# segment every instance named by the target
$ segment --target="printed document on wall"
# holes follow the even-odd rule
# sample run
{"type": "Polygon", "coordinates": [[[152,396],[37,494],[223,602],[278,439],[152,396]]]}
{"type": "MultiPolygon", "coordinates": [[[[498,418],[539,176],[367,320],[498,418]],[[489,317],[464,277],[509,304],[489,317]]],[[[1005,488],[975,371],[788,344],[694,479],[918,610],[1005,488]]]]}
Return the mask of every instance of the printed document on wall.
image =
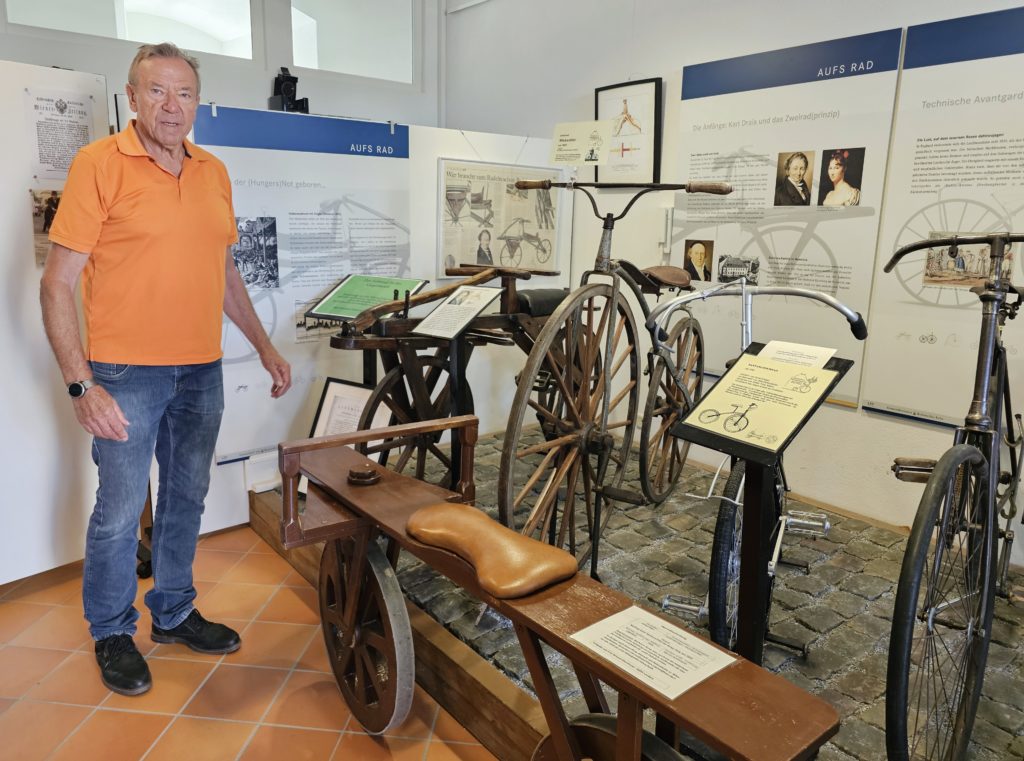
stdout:
{"type": "MultiPolygon", "coordinates": [[[[673,238],[673,263],[686,268],[697,286],[734,281],[741,277],[758,286],[791,286],[824,292],[862,313],[867,314],[896,83],[901,30],[886,31],[684,67],[680,118],[681,176],[683,180],[725,180],[735,187],[730,196],[680,194],[673,238]]],[[[777,339],[837,347],[837,355],[858,363],[836,388],[834,398],[853,402],[858,396],[862,344],[853,337],[843,316],[818,302],[782,296],[765,296],[755,299],[753,340],[777,339]]],[[[703,326],[708,370],[721,373],[727,360],[739,354],[739,302],[723,296],[700,303],[693,309],[703,326]]]]}

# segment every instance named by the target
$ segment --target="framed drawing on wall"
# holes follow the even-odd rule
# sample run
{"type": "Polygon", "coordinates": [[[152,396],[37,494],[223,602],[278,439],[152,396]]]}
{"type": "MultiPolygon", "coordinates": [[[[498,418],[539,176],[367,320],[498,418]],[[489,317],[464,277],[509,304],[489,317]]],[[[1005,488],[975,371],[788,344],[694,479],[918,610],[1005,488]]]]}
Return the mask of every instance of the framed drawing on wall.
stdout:
{"type": "Polygon", "coordinates": [[[442,157],[439,161],[438,216],[438,247],[437,278],[446,278],[446,269],[464,264],[529,269],[556,272],[559,268],[558,234],[560,223],[559,193],[542,189],[520,190],[515,187],[516,180],[543,180],[562,181],[562,169],[446,159],[442,157]]]}
{"type": "Polygon", "coordinates": [[[595,180],[603,182],[615,182],[645,184],[659,182],[661,153],[662,78],[652,78],[606,86],[595,89],[595,119],[613,121],[612,138],[606,163],[598,170],[595,166],[595,180]]]}

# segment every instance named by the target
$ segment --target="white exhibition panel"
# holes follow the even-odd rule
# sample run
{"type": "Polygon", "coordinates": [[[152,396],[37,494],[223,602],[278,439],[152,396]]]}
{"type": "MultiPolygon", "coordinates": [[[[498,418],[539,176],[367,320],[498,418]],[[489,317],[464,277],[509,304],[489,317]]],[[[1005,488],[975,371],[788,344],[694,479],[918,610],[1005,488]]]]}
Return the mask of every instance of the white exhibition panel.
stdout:
{"type": "MultiPolygon", "coordinates": [[[[936,250],[928,272],[928,249],[909,255],[888,275],[881,269],[897,248],[925,238],[1024,230],[1024,95],[1019,74],[1024,68],[1024,8],[912,27],[908,31],[884,216],[875,277],[863,398],[864,407],[946,423],[962,424],[971,400],[981,321],[981,303],[969,288],[984,283],[988,253],[965,246],[959,262],[936,250]]],[[[1004,334],[1010,375],[1018,385],[1024,374],[1024,326],[1019,319],[1007,324],[1004,334]]],[[[1024,284],[1023,246],[1014,245],[1011,279],[1017,286],[1024,284]]]]}
{"type": "Polygon", "coordinates": [[[70,158],[80,143],[108,135],[105,79],[97,75],[0,61],[0,94],[8,105],[0,125],[0,141],[5,147],[3,181],[0,186],[0,259],[3,263],[4,317],[0,322],[0,352],[11,363],[0,406],[0,427],[5,439],[0,475],[6,490],[0,546],[0,583],[37,573],[82,557],[85,528],[97,483],[90,455],[90,437],[80,428],[43,330],[38,296],[41,271],[34,254],[35,236],[31,190],[62,190],[68,160],[53,161],[53,151],[65,151],[70,158]],[[49,100],[56,107],[60,99],[71,109],[42,116],[36,105],[49,100]],[[40,153],[51,153],[51,160],[40,161],[40,153]],[[88,112],[71,118],[75,110],[88,112]],[[40,135],[49,144],[39,145],[40,135]]]}
{"type": "MultiPolygon", "coordinates": [[[[195,141],[224,161],[233,180],[235,213],[239,221],[275,219],[278,278],[271,288],[265,280],[250,286],[250,295],[276,346],[292,365],[294,388],[279,400],[270,399],[270,378],[236,329],[225,319],[225,411],[212,483],[241,480],[247,486],[270,483],[277,478],[276,446],[279,441],[308,436],[325,380],[331,376],[354,382],[362,381],[362,352],[331,349],[328,337],[337,327],[307,330],[302,314],[311,302],[349,273],[423,278],[432,281],[426,288],[436,287],[438,228],[444,189],[438,178],[439,158],[537,167],[547,165],[550,140],[396,125],[393,131],[407,134],[407,144],[392,143],[392,124],[204,106],[197,120],[195,141]],[[324,129],[335,136],[363,135],[330,148],[317,144],[324,129]],[[222,119],[233,119],[226,129],[216,124],[222,119]]],[[[483,432],[503,429],[515,376],[526,357],[513,347],[483,347],[475,351],[467,373],[483,432]]],[[[203,523],[203,532],[248,521],[246,490],[212,489],[203,523]]],[[[558,251],[567,270],[571,235],[571,199],[558,199],[558,251]]],[[[567,274],[530,283],[543,287],[568,286],[567,274]]],[[[426,314],[431,307],[422,307],[413,314],[426,314]]]]}
{"type": "MultiPolygon", "coordinates": [[[[867,316],[901,39],[900,29],[684,67],[679,133],[681,177],[691,180],[723,180],[732,183],[735,191],[727,197],[681,195],[673,239],[684,256],[692,241],[703,241],[711,256],[711,280],[698,288],[729,281],[744,271],[760,286],[794,286],[825,292],[867,316]],[[860,192],[859,205],[829,205],[828,159],[838,149],[848,153],[848,175],[860,192]],[[775,191],[787,157],[797,152],[807,158],[805,205],[782,204],[775,191]]],[[[818,303],[798,298],[767,296],[754,299],[754,340],[780,339],[836,348],[838,355],[856,363],[834,392],[834,397],[855,403],[858,394],[863,344],[853,337],[843,316],[818,303]]],[[[726,361],[739,353],[739,299],[721,296],[698,304],[692,309],[703,325],[708,369],[720,374],[726,361]]]]}

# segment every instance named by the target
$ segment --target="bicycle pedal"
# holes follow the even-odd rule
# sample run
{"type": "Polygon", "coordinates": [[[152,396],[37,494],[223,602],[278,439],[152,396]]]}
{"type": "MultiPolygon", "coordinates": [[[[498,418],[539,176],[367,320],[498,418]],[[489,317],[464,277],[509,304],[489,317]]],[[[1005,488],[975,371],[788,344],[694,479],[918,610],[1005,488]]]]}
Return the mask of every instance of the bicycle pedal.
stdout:
{"type": "Polygon", "coordinates": [[[698,624],[703,624],[708,616],[707,598],[695,597],[691,597],[680,595],[669,594],[662,599],[661,608],[662,612],[667,612],[682,613],[694,617],[698,624]]]}
{"type": "Polygon", "coordinates": [[[785,530],[791,533],[821,538],[827,537],[831,527],[830,521],[827,514],[801,511],[787,511],[786,516],[785,530]]]}
{"type": "Polygon", "coordinates": [[[916,458],[901,457],[895,459],[891,469],[898,480],[916,483],[926,483],[935,467],[936,460],[916,458]]]}

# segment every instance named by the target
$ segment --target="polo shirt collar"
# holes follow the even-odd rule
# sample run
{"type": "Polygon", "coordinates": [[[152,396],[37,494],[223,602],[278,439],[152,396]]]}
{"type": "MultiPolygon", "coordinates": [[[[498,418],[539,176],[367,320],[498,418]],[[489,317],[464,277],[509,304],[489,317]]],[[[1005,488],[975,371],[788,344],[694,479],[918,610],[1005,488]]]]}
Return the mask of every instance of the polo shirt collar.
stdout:
{"type": "MultiPolygon", "coordinates": [[[[119,151],[123,154],[129,156],[150,156],[142,145],[135,127],[136,120],[132,119],[125,128],[116,135],[116,143],[119,151]]],[[[196,146],[187,139],[182,142],[187,157],[199,161],[208,161],[212,155],[196,146]]]]}

